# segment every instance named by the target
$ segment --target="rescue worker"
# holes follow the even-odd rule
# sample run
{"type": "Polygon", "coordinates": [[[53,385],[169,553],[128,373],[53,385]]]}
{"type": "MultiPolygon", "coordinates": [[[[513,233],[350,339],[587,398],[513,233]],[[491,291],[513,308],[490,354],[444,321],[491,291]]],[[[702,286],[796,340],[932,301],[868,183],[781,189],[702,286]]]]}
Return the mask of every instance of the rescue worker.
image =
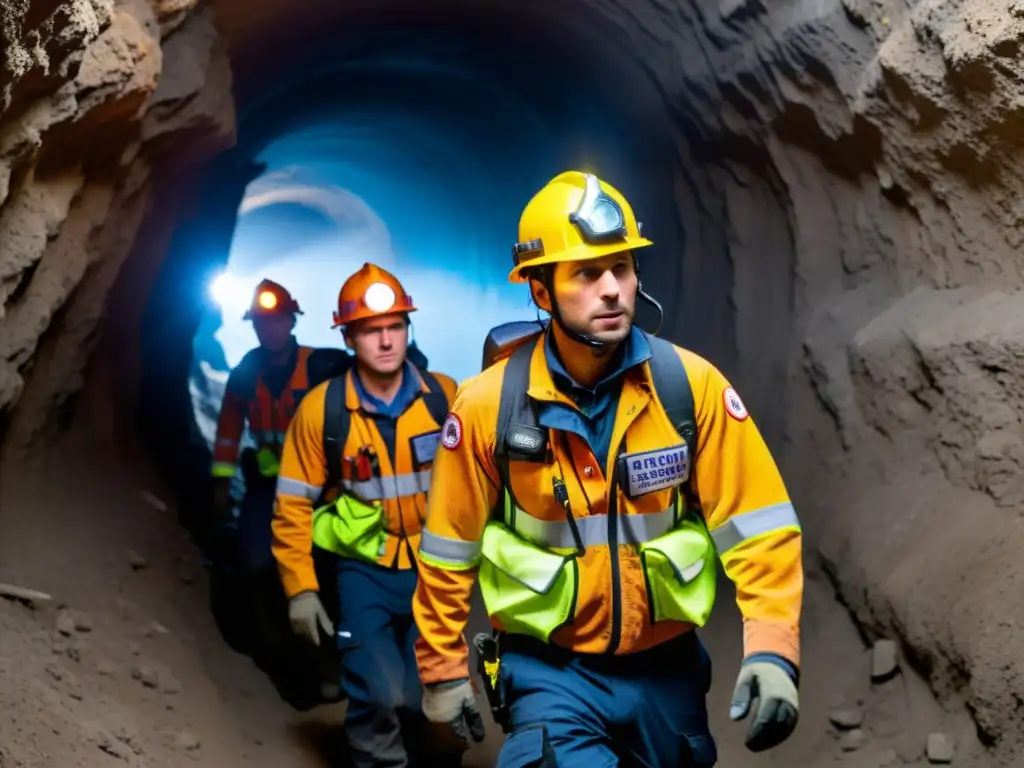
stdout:
{"type": "Polygon", "coordinates": [[[412,646],[417,634],[410,607],[417,577],[417,553],[434,455],[443,421],[457,387],[451,378],[418,368],[408,360],[410,313],[417,311],[412,299],[392,273],[366,263],[342,286],[334,319],[356,361],[346,375],[313,389],[301,404],[286,436],[273,525],[274,553],[289,602],[289,614],[294,631],[316,645],[336,635],[320,593],[336,589],[340,601],[336,640],[340,655],[342,685],[349,698],[345,727],[355,766],[406,766],[415,740],[399,720],[400,711],[410,710],[423,726],[430,726],[419,711],[422,695],[412,646]],[[336,584],[321,584],[313,566],[312,551],[337,554],[336,584]]]}
{"type": "Polygon", "coordinates": [[[296,314],[302,314],[298,304],[283,286],[265,278],[256,288],[251,303],[242,319],[251,320],[260,346],[247,353],[229,375],[217,425],[211,472],[214,479],[214,512],[217,520],[222,522],[231,515],[231,484],[241,461],[245,482],[245,493],[239,509],[236,544],[243,573],[254,581],[276,581],[270,531],[276,481],[285,432],[299,402],[308,390],[308,361],[314,349],[298,345],[293,333],[296,314]],[[256,446],[243,452],[240,447],[246,421],[256,446]]]}
{"type": "Polygon", "coordinates": [[[798,712],[799,624],[803,585],[800,526],[775,463],[736,391],[710,362],[634,327],[637,297],[653,300],[642,291],[634,251],[650,245],[624,196],[592,175],[570,170],[554,178],[530,200],[521,216],[510,281],[529,284],[533,300],[552,317],[541,333],[461,385],[445,424],[434,468],[414,611],[421,634],[416,646],[427,716],[464,736],[479,719],[463,632],[476,579],[498,637],[498,682],[494,687],[510,732],[497,765],[607,766],[712,766],[718,759],[704,704],[711,678],[710,658],[693,629],[705,623],[714,602],[716,551],[736,588],[744,625],[744,650],[730,715],[742,720],[759,699],[746,742],[751,751],[770,748],[790,736],[798,712]]]}

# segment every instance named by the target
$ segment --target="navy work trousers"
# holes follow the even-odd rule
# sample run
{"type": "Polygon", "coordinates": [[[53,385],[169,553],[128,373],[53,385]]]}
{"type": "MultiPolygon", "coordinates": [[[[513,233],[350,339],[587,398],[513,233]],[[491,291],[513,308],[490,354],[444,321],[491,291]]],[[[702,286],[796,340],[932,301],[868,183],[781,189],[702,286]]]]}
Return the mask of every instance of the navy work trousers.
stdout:
{"type": "Polygon", "coordinates": [[[395,768],[413,765],[424,759],[426,765],[459,765],[460,755],[441,754],[430,760],[429,730],[422,712],[422,690],[414,653],[414,644],[419,634],[412,615],[412,601],[417,581],[416,569],[398,570],[342,557],[338,564],[338,583],[340,603],[337,641],[341,659],[342,684],[349,698],[345,727],[354,765],[358,768],[395,768]]]}
{"type": "Polygon", "coordinates": [[[716,746],[708,726],[705,698],[711,682],[711,659],[693,631],[657,647],[637,654],[613,656],[574,653],[524,636],[503,635],[501,674],[512,727],[498,761],[498,768],[520,768],[549,765],[542,759],[538,726],[543,726],[558,768],[604,768],[608,766],[680,767],[709,768],[717,762],[716,746]]]}
{"type": "Polygon", "coordinates": [[[270,570],[276,572],[276,563],[271,550],[273,509],[276,491],[276,478],[261,478],[247,485],[239,510],[237,530],[237,544],[240,562],[243,571],[250,575],[257,574],[270,570]]]}

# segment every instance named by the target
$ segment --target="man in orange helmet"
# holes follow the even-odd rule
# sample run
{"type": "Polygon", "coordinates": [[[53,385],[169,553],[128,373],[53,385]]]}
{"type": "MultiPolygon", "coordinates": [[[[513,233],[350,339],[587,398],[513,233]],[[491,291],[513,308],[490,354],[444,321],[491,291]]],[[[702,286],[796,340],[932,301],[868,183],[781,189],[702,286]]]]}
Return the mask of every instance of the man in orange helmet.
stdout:
{"type": "Polygon", "coordinates": [[[342,287],[334,319],[357,363],[344,375],[313,389],[303,400],[285,437],[273,527],[273,549],[289,602],[289,614],[294,631],[319,646],[322,636],[337,644],[341,657],[342,683],[350,700],[344,725],[356,767],[407,765],[414,740],[399,724],[398,710],[419,711],[422,694],[412,646],[417,636],[410,606],[417,579],[417,556],[433,458],[456,385],[449,377],[422,369],[408,361],[410,313],[416,311],[412,299],[392,273],[366,263],[342,287]],[[322,602],[312,552],[336,554],[337,582],[325,586],[340,596],[337,635],[322,602]]]}
{"type": "Polygon", "coordinates": [[[474,640],[485,662],[484,686],[497,720],[509,734],[497,766],[683,766],[709,768],[718,760],[704,701],[712,679],[710,658],[693,629],[704,625],[714,607],[717,560],[736,585],[745,644],[729,716],[750,721],[746,744],[751,751],[770,749],[790,736],[798,720],[799,625],[803,586],[800,524],[774,460],[736,390],[711,362],[633,326],[638,298],[658,304],[642,290],[635,251],[650,245],[623,194],[593,175],[570,170],[554,178],[528,202],[521,216],[510,281],[529,284],[532,298],[551,317],[512,352],[460,386],[438,450],[420,553],[420,579],[413,607],[421,634],[416,649],[425,691],[424,710],[431,719],[466,735],[468,714],[476,708],[465,635],[472,588],[477,582],[497,635],[474,640]]]}
{"type": "MultiPolygon", "coordinates": [[[[302,313],[298,304],[284,287],[266,278],[256,287],[250,307],[242,319],[251,320],[260,346],[248,352],[229,375],[217,425],[211,472],[214,484],[214,531],[221,532],[235,528],[230,547],[240,571],[242,600],[257,631],[246,633],[246,649],[276,678],[294,688],[302,683],[294,673],[276,667],[289,661],[291,656],[280,648],[289,637],[284,627],[278,627],[275,617],[285,609],[271,548],[271,525],[275,489],[285,432],[302,398],[310,388],[310,381],[324,379],[317,371],[330,359],[336,366],[342,350],[316,350],[298,344],[293,334],[296,315],[302,313]],[[231,486],[240,464],[246,487],[235,525],[231,523],[231,486]],[[254,447],[240,449],[246,422],[254,447]]],[[[225,543],[214,533],[213,545],[225,543]]]]}

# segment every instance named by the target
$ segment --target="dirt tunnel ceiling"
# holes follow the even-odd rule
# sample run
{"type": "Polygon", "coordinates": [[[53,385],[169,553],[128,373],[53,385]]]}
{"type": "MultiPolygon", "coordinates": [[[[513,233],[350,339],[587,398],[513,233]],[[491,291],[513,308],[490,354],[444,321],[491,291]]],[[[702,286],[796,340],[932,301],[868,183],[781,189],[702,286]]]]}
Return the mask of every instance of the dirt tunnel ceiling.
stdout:
{"type": "MultiPolygon", "coordinates": [[[[420,186],[444,164],[438,195],[481,180],[501,207],[516,211],[530,188],[560,169],[587,140],[656,231],[658,267],[644,274],[669,307],[665,334],[714,358],[737,383],[770,436],[802,513],[812,560],[823,563],[867,635],[894,632],[918,660],[943,700],[969,707],[984,739],[1005,753],[1024,737],[1012,703],[1024,696],[1019,656],[1024,607],[1001,598],[1016,572],[1020,538],[1016,512],[1024,498],[1021,260],[1021,39],[1024,15],[1011,0],[786,2],[723,0],[635,3],[432,3],[419,15],[401,3],[345,4],[284,3],[90,0],[67,4],[37,1],[3,6],[4,74],[0,140],[0,398],[4,465],[10,468],[74,420],[121,447],[137,430],[171,446],[182,432],[151,403],[180,401],[200,299],[175,289],[211,267],[205,253],[225,253],[225,231],[210,223],[231,221],[246,184],[259,175],[254,150],[297,125],[339,108],[379,114],[401,103],[433,117],[434,144],[392,115],[394,141],[426,148],[412,175],[420,186]],[[484,120],[439,91],[446,82],[498,109],[516,105],[503,120],[484,120]],[[446,154],[435,141],[457,114],[477,129],[464,135],[464,153],[446,154]],[[966,576],[952,584],[946,566],[954,553],[966,576]],[[164,369],[140,352],[167,347],[164,369]],[[420,80],[425,62],[447,74],[420,80]],[[400,80],[409,91],[399,99],[386,97],[400,80]],[[991,627],[983,642],[971,629],[991,627]]],[[[487,196],[464,195],[458,204],[479,238],[495,237],[487,196]]]]}

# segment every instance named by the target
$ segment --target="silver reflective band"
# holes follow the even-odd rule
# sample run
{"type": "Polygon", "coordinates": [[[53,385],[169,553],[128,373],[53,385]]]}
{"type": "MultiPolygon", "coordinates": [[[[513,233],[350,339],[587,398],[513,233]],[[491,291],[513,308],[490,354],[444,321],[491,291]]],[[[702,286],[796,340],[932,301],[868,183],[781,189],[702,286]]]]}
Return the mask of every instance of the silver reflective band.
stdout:
{"type": "Polygon", "coordinates": [[[233,439],[223,438],[218,440],[216,444],[223,447],[233,447],[238,445],[238,441],[233,439]]]}
{"type": "MultiPolygon", "coordinates": [[[[645,543],[670,531],[674,527],[676,511],[674,507],[659,512],[640,514],[620,514],[616,516],[617,539],[619,546],[645,543]]],[[[515,529],[518,534],[537,545],[553,549],[575,549],[577,545],[568,521],[541,521],[518,509],[515,518],[515,529]]],[[[583,547],[609,545],[609,517],[604,514],[574,519],[583,547]]]]}
{"type": "Polygon", "coordinates": [[[254,436],[256,439],[264,445],[283,445],[286,436],[286,432],[278,432],[271,430],[266,430],[258,433],[254,436]]]}
{"type": "Polygon", "coordinates": [[[280,495],[290,495],[308,499],[314,502],[320,495],[323,487],[318,487],[293,479],[279,476],[276,485],[276,493],[280,495]]]}
{"type": "Polygon", "coordinates": [[[584,195],[576,211],[568,215],[570,222],[576,226],[585,241],[592,244],[602,244],[624,239],[628,235],[624,215],[618,203],[601,189],[598,179],[593,174],[585,174],[585,188],[584,195]]]}
{"type": "Polygon", "coordinates": [[[432,559],[453,565],[464,566],[472,566],[479,562],[481,555],[481,542],[470,542],[444,537],[423,529],[421,534],[420,553],[432,559]]]}
{"type": "Polygon", "coordinates": [[[780,529],[790,527],[801,527],[792,503],[784,502],[732,517],[711,533],[712,538],[720,556],[738,545],[758,536],[780,529]]]}
{"type": "Polygon", "coordinates": [[[343,486],[346,490],[364,501],[373,501],[391,499],[423,493],[429,490],[431,474],[431,470],[424,470],[419,472],[402,475],[372,478],[366,481],[343,481],[343,486]]]}

